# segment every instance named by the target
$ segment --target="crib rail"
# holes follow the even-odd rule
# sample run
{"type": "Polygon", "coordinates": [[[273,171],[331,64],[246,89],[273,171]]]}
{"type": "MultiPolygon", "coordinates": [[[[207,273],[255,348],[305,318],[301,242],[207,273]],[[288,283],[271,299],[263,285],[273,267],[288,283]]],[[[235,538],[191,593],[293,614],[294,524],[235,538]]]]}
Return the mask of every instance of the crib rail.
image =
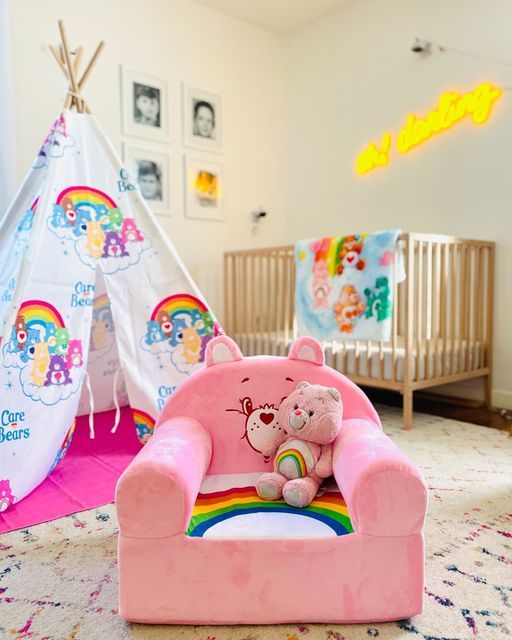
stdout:
{"type": "MultiPolygon", "coordinates": [[[[424,388],[477,376],[487,376],[486,401],[490,403],[490,375],[492,364],[492,346],[494,259],[494,243],[432,234],[409,233],[400,235],[399,244],[404,253],[406,280],[401,283],[393,282],[395,303],[392,318],[392,335],[389,341],[361,341],[345,340],[324,343],[327,362],[359,384],[400,390],[412,400],[412,390],[424,388]]],[[[269,248],[229,252],[224,254],[224,322],[226,331],[236,339],[247,354],[261,353],[283,355],[296,334],[294,309],[295,281],[294,246],[288,245],[269,248]]]]}

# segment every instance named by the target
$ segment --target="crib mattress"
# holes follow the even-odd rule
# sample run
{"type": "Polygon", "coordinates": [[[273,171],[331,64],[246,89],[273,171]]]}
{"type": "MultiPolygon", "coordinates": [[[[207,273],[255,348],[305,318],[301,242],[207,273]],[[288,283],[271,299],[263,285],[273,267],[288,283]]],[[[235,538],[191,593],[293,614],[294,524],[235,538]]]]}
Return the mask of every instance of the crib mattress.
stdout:
{"type": "Polygon", "coordinates": [[[318,495],[308,508],[300,509],[289,506],[282,500],[269,502],[261,500],[256,493],[255,484],[261,473],[246,473],[244,474],[219,474],[206,476],[201,486],[187,531],[188,536],[215,539],[304,539],[334,537],[352,533],[353,529],[346,504],[335,482],[331,481],[320,490],[318,495]]]}
{"type": "MultiPolygon", "coordinates": [[[[393,353],[391,343],[384,344],[382,351],[383,364],[381,377],[380,370],[381,353],[378,342],[348,341],[337,343],[324,343],[327,363],[345,375],[387,380],[395,379],[402,383],[404,376],[405,349],[403,336],[397,339],[396,358],[396,378],[392,376],[393,366],[393,353]],[[359,357],[359,368],[357,361],[359,357]]],[[[443,358],[445,365],[445,373],[449,375],[452,363],[452,347],[448,341],[443,355],[442,340],[438,340],[438,351],[436,356],[435,339],[421,341],[419,351],[415,342],[413,353],[413,380],[425,380],[427,373],[431,378],[435,369],[441,376],[443,358]]],[[[261,334],[251,333],[244,333],[233,336],[245,355],[284,355],[293,341],[292,337],[287,338],[283,335],[274,334],[267,338],[261,334]]],[[[463,366],[466,361],[467,342],[463,340],[460,345],[456,342],[453,346],[453,372],[459,372],[459,361],[463,366]]],[[[481,346],[479,342],[471,344],[468,359],[472,365],[482,366],[480,360],[481,346]]]]}

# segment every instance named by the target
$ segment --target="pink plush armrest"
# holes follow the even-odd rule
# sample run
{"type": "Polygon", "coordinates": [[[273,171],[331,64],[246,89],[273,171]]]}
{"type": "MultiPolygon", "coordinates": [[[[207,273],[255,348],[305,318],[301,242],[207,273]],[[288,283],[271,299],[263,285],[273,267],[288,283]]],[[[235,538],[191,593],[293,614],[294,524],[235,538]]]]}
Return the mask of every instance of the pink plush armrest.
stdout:
{"type": "Polygon", "coordinates": [[[138,538],[160,538],[183,533],[187,527],[199,488],[210,462],[212,449],[211,438],[209,434],[196,419],[185,417],[177,417],[164,422],[158,426],[150,440],[134,459],[119,479],[116,489],[116,505],[121,535],[138,538]]]}
{"type": "Polygon", "coordinates": [[[427,492],[424,480],[419,470],[376,424],[368,420],[351,419],[343,422],[342,430],[334,445],[333,458],[334,474],[339,487],[346,501],[355,531],[364,534],[378,536],[399,536],[422,532],[427,506],[427,492]]]}

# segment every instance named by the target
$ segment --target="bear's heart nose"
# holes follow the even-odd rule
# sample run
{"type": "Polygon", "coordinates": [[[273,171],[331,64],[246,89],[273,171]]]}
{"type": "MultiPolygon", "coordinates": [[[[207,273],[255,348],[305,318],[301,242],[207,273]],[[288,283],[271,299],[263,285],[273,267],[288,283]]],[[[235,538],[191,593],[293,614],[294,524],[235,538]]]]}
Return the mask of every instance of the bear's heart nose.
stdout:
{"type": "Polygon", "coordinates": [[[273,413],[261,413],[260,416],[261,421],[267,425],[268,425],[273,421],[275,416],[274,415],[273,413]]]}
{"type": "Polygon", "coordinates": [[[354,258],[354,256],[352,255],[347,255],[346,258],[349,261],[347,262],[352,262],[354,258]]]}
{"type": "Polygon", "coordinates": [[[295,410],[295,415],[301,415],[301,410],[295,410]]]}

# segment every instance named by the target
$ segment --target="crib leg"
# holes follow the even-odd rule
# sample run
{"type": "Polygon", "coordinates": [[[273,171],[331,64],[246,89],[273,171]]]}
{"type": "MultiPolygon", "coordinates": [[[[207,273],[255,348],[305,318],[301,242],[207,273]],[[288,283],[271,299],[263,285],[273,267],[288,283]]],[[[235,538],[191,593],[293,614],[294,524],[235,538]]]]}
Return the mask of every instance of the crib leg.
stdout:
{"type": "Polygon", "coordinates": [[[412,428],[413,410],[413,391],[410,387],[405,387],[403,393],[403,429],[408,430],[412,428]]]}

